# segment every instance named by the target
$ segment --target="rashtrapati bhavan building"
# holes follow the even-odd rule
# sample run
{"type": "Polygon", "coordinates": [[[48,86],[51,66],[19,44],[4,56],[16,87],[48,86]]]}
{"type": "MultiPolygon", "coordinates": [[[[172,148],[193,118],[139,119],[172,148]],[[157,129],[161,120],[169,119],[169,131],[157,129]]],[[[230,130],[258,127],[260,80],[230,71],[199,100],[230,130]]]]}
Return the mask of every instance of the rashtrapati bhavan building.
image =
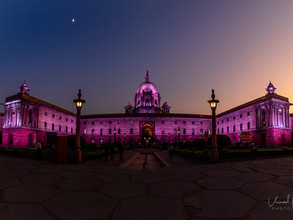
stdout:
{"type": "MultiPolygon", "coordinates": [[[[190,141],[198,138],[202,138],[207,134],[211,135],[211,116],[199,114],[185,114],[171,113],[171,107],[167,102],[161,103],[161,97],[154,83],[150,82],[150,77],[147,71],[144,82],[140,84],[134,98],[133,105],[129,101],[124,108],[126,112],[118,114],[81,115],[81,134],[87,143],[95,143],[99,145],[108,141],[135,142],[142,142],[145,140],[153,140],[164,142],[190,141]]],[[[16,147],[26,147],[34,145],[38,141],[47,142],[50,136],[67,136],[75,134],[76,124],[76,114],[47,102],[34,97],[29,94],[29,89],[24,82],[19,89],[17,94],[6,98],[5,103],[5,113],[0,113],[0,142],[5,147],[13,146],[16,147]]],[[[292,114],[290,118],[289,109],[290,103],[288,99],[275,93],[275,88],[270,82],[264,96],[258,98],[221,113],[217,115],[217,134],[223,134],[229,136],[233,144],[240,142],[240,134],[244,131],[249,131],[251,136],[251,142],[260,145],[274,147],[289,145],[291,144],[292,131],[292,114]]]]}

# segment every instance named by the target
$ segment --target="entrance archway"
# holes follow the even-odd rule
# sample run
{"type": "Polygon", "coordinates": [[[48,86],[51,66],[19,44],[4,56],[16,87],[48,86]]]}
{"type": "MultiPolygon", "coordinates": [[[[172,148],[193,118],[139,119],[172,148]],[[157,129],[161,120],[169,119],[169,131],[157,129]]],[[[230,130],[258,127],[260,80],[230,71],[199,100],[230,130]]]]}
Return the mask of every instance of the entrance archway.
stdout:
{"type": "Polygon", "coordinates": [[[144,124],[142,127],[142,140],[151,140],[151,139],[153,136],[153,129],[152,125],[147,123],[148,124],[144,124]]]}

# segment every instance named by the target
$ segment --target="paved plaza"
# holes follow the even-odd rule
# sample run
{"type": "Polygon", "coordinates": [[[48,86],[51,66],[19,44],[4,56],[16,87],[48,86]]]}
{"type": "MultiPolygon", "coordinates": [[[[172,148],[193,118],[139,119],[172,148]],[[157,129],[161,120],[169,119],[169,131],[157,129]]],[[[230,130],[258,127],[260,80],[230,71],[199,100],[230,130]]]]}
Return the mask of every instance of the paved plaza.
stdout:
{"type": "MultiPolygon", "coordinates": [[[[146,167],[146,170],[131,168],[123,168],[118,161],[118,155],[113,159],[117,162],[104,162],[103,159],[80,165],[65,164],[57,165],[44,161],[39,162],[26,159],[0,156],[0,219],[96,219],[142,220],[218,219],[293,219],[293,156],[265,159],[235,161],[212,164],[201,164],[175,156],[170,160],[166,152],[160,150],[159,155],[164,160],[168,167],[154,166],[146,167]]],[[[135,161],[135,168],[139,162],[135,161]]],[[[131,151],[131,157],[135,154],[131,151]]]]}

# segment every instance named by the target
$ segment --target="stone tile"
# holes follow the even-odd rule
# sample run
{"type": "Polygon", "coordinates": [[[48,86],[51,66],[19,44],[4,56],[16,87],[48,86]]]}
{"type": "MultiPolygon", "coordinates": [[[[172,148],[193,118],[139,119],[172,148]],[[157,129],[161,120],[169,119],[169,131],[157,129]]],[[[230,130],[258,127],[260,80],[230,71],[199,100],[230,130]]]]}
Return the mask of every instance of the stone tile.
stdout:
{"type": "Polygon", "coordinates": [[[267,174],[254,172],[252,173],[242,173],[237,176],[237,178],[243,181],[248,182],[259,182],[272,181],[276,178],[274,176],[267,174]]]}
{"type": "Polygon", "coordinates": [[[282,169],[272,169],[268,170],[265,170],[264,173],[271,174],[277,176],[277,177],[282,176],[289,175],[293,175],[293,171],[292,170],[282,169]]]}
{"type": "Polygon", "coordinates": [[[33,173],[40,174],[44,174],[42,175],[49,174],[57,174],[61,172],[61,169],[57,169],[53,167],[49,168],[39,168],[32,170],[33,173]]]}
{"type": "Polygon", "coordinates": [[[26,183],[41,184],[49,184],[57,182],[63,179],[56,175],[52,175],[48,174],[49,175],[39,174],[31,174],[33,175],[24,176],[26,177],[21,177],[22,182],[26,183]]]}
{"type": "Polygon", "coordinates": [[[292,204],[289,205],[291,206],[284,205],[281,206],[275,205],[271,207],[270,208],[267,201],[263,201],[265,202],[261,202],[257,203],[255,207],[249,212],[248,217],[247,219],[251,220],[268,219],[277,219],[288,220],[292,220],[293,213],[292,204]],[[282,207],[282,210],[276,210],[276,208],[279,208],[282,207]]]}
{"type": "Polygon", "coordinates": [[[55,197],[49,200],[44,203],[45,207],[57,217],[64,219],[106,219],[110,218],[110,217],[115,205],[115,200],[96,192],[89,191],[87,192],[70,192],[62,193],[55,197]]]}
{"type": "Polygon", "coordinates": [[[64,178],[90,178],[96,175],[95,174],[94,172],[90,172],[83,170],[85,171],[64,171],[59,173],[60,176],[64,178]]]}
{"type": "Polygon", "coordinates": [[[34,219],[38,219],[47,220],[45,219],[51,220],[54,218],[48,214],[44,208],[39,205],[29,204],[2,204],[4,203],[0,204],[0,219],[7,220],[11,219],[15,220],[34,219]]]}
{"type": "Polygon", "coordinates": [[[59,190],[64,191],[75,191],[92,190],[96,190],[97,188],[100,184],[100,182],[95,180],[89,179],[68,179],[64,180],[55,184],[55,185],[59,190]]]}
{"type": "Polygon", "coordinates": [[[14,186],[19,185],[21,184],[20,180],[17,178],[8,177],[4,178],[1,178],[0,181],[0,189],[2,189],[14,186]]]}
{"type": "Polygon", "coordinates": [[[41,202],[49,198],[58,193],[58,191],[50,186],[46,185],[30,185],[25,184],[18,186],[14,187],[4,190],[3,194],[3,201],[6,202],[41,202]]]}
{"type": "Polygon", "coordinates": [[[245,183],[241,181],[234,178],[226,177],[210,177],[199,181],[198,182],[199,184],[205,187],[212,189],[236,189],[243,185],[245,183]]]}
{"type": "Polygon", "coordinates": [[[130,179],[130,176],[128,174],[114,173],[106,173],[102,172],[104,173],[99,173],[94,176],[93,178],[97,180],[100,180],[104,182],[121,181],[125,181],[130,179]]]}
{"type": "Polygon", "coordinates": [[[212,170],[205,172],[206,175],[211,176],[216,176],[227,177],[231,177],[235,176],[239,174],[237,171],[229,170],[218,170],[214,169],[216,170],[212,170]]]}
{"type": "Polygon", "coordinates": [[[178,181],[168,181],[170,182],[165,182],[152,184],[150,190],[150,194],[155,195],[166,197],[170,197],[179,198],[183,197],[187,194],[198,191],[200,188],[194,184],[188,182],[178,181]]]}
{"type": "Polygon", "coordinates": [[[170,174],[175,180],[187,180],[189,181],[202,179],[207,177],[207,176],[199,172],[178,172],[170,174]]]}
{"type": "Polygon", "coordinates": [[[184,220],[188,218],[188,216],[181,202],[178,200],[170,198],[161,198],[149,196],[143,196],[138,198],[122,200],[119,209],[113,214],[113,219],[126,220],[162,220],[166,219],[171,220],[184,220]]]}
{"type": "Polygon", "coordinates": [[[155,183],[160,182],[167,181],[169,180],[167,176],[162,174],[154,174],[146,173],[142,173],[138,175],[133,175],[132,177],[132,181],[148,184],[151,183],[155,183]]]}
{"type": "Polygon", "coordinates": [[[270,182],[265,182],[261,183],[251,183],[247,184],[240,189],[258,200],[265,200],[267,201],[269,197],[274,198],[272,197],[279,196],[279,198],[285,198],[288,194],[293,195],[293,188],[276,183],[270,182]]]}
{"type": "Polygon", "coordinates": [[[255,203],[255,201],[242,193],[237,192],[233,191],[214,191],[204,190],[183,200],[186,205],[195,217],[216,218],[222,217],[223,218],[232,218],[243,217],[248,210],[252,208],[255,203]]]}
{"type": "Polygon", "coordinates": [[[25,176],[30,174],[30,171],[24,170],[6,170],[8,171],[1,172],[0,175],[1,179],[3,177],[20,177],[25,176]]]}
{"type": "Polygon", "coordinates": [[[104,184],[98,189],[99,191],[109,195],[112,197],[119,198],[128,198],[146,194],[145,187],[145,185],[143,184],[132,182],[127,181],[125,182],[116,182],[106,183],[104,184]]]}
{"type": "Polygon", "coordinates": [[[293,176],[280,176],[282,177],[278,177],[276,180],[276,182],[291,186],[293,186],[293,176]]]}

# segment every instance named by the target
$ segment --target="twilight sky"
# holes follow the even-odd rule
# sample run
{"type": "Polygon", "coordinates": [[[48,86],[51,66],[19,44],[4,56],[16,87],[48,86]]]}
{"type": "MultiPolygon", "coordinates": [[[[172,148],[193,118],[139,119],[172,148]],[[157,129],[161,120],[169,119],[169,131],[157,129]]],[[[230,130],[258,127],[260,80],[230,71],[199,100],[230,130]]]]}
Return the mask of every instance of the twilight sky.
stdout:
{"type": "MultiPolygon", "coordinates": [[[[288,97],[293,103],[293,0],[287,0],[189,0],[156,0],[152,1],[136,0],[122,0],[118,1],[104,0],[52,0],[48,1],[30,0],[0,0],[0,103],[4,102],[6,97],[17,93],[17,89],[25,79],[30,89],[31,95],[61,107],[76,112],[72,100],[77,97],[78,88],[81,88],[86,104],[82,110],[82,114],[111,113],[124,112],[124,106],[129,100],[133,104],[134,95],[139,85],[143,81],[147,68],[150,74],[150,80],[155,83],[162,97],[161,102],[167,101],[171,106],[171,112],[182,113],[211,114],[207,100],[210,99],[211,89],[215,89],[216,98],[220,100],[217,111],[218,113],[264,95],[270,79],[277,89],[276,93],[288,97]]],[[[0,111],[4,112],[2,105],[0,111]]]]}

